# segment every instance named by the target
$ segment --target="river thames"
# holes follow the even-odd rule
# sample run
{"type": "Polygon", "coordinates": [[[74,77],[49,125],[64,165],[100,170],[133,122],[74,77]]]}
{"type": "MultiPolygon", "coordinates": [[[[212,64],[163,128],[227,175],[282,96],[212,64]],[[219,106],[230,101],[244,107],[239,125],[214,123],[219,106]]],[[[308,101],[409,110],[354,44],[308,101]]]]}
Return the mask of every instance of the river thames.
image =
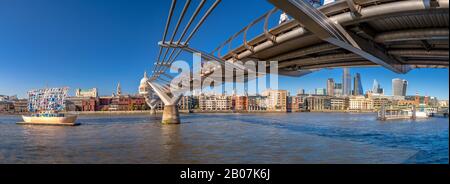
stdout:
{"type": "Polygon", "coordinates": [[[449,164],[449,120],[445,118],[435,118],[413,121],[408,120],[382,122],[375,120],[375,114],[310,113],[269,114],[198,114],[182,115],[182,125],[160,125],[160,117],[144,116],[91,116],[79,117],[80,127],[22,126],[14,124],[21,119],[17,116],[0,116],[0,163],[74,163],[79,164],[102,163],[121,164],[125,163],[136,164],[172,164],[199,163],[216,164],[291,163],[302,164],[319,163],[343,164],[352,163],[398,163],[405,164],[422,163],[449,164]]]}

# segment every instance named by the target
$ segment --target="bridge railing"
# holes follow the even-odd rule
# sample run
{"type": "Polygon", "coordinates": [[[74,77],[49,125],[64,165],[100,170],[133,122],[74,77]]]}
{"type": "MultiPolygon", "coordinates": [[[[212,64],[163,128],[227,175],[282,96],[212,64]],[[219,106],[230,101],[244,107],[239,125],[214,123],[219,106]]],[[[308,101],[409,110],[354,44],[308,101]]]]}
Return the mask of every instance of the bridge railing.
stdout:
{"type": "MultiPolygon", "coordinates": [[[[220,58],[222,58],[227,55],[230,54],[232,58],[237,59],[238,53],[234,52],[241,46],[250,51],[253,52],[254,45],[248,40],[249,36],[248,35],[250,29],[254,27],[259,23],[263,23],[263,32],[259,36],[264,36],[264,38],[274,43],[276,43],[275,37],[276,39],[277,34],[274,30],[284,26],[285,27],[292,27],[293,24],[297,25],[298,24],[293,22],[296,20],[289,19],[281,23],[279,23],[273,26],[269,26],[269,24],[277,20],[275,16],[280,16],[283,12],[276,8],[274,8],[256,19],[228,39],[211,52],[211,54],[215,55],[220,58]],[[241,36],[242,38],[237,47],[233,47],[233,41],[238,40],[241,36]],[[224,49],[227,49],[227,52],[224,56],[222,53],[224,49]]],[[[331,1],[326,4],[322,5],[317,1],[313,1],[312,4],[315,8],[319,8],[328,13],[332,13],[332,10],[326,9],[332,4],[340,3],[347,7],[346,1],[331,1]]],[[[254,38],[258,37],[258,35],[255,37],[254,38]]]]}
{"type": "Polygon", "coordinates": [[[242,38],[241,42],[237,42],[241,45],[242,45],[248,50],[252,51],[254,47],[254,46],[250,44],[248,39],[249,31],[251,28],[261,23],[263,23],[263,31],[264,35],[267,39],[272,41],[275,42],[275,35],[273,35],[270,31],[272,28],[277,27],[283,24],[285,24],[288,22],[285,22],[269,28],[270,21],[274,20],[272,19],[277,13],[281,13],[280,9],[274,8],[256,19],[242,29],[240,31],[233,35],[211,52],[211,54],[215,55],[220,58],[223,57],[222,52],[226,47],[228,52],[227,54],[231,53],[234,57],[236,57],[238,53],[233,53],[234,48],[233,45],[233,41],[234,41],[240,38],[238,37],[243,37],[242,38]]]}

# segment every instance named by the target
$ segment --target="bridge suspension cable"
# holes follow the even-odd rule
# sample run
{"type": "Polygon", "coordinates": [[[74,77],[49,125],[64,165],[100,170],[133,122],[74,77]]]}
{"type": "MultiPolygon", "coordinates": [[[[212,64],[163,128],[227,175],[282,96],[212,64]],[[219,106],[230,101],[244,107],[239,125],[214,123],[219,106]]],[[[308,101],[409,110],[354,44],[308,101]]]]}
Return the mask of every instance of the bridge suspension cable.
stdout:
{"type": "Polygon", "coordinates": [[[172,34],[169,40],[170,41],[166,41],[169,30],[171,26],[172,21],[176,8],[177,0],[172,0],[171,9],[170,7],[168,18],[166,22],[166,25],[162,40],[159,44],[159,51],[158,58],[154,65],[152,75],[149,80],[151,82],[157,80],[171,65],[175,60],[181,53],[182,49],[181,49],[177,46],[181,45],[187,46],[190,41],[200,28],[208,17],[221,1],[222,0],[215,0],[213,4],[209,7],[189,34],[188,32],[202,10],[207,1],[208,0],[202,0],[197,6],[191,17],[185,26],[181,34],[178,33],[181,27],[184,18],[185,18],[189,8],[191,7],[191,0],[186,0],[186,1],[179,15],[178,20],[174,27],[173,31],[171,31],[172,34]],[[167,47],[167,42],[169,46],[174,44],[178,47],[167,47]],[[178,41],[174,41],[177,35],[180,35],[178,41]],[[189,35],[186,39],[185,40],[186,35],[189,35]]]}
{"type": "MultiPolygon", "coordinates": [[[[176,5],[177,0],[173,0],[170,8],[168,17],[165,28],[163,35],[163,40],[165,40],[167,35],[168,30],[171,22],[171,19],[173,15],[174,9],[176,5]]],[[[160,58],[162,53],[162,49],[164,48],[160,47],[159,50],[158,58],[156,64],[157,65],[161,64],[160,63],[160,58]]]]}
{"type": "MultiPolygon", "coordinates": [[[[181,53],[182,49],[179,48],[179,46],[187,46],[188,44],[195,34],[199,29],[206,19],[216,7],[220,1],[221,0],[217,0],[208,10],[198,23],[189,36],[184,42],[181,42],[181,41],[183,37],[178,41],[176,46],[174,47],[173,48],[173,51],[177,50],[177,52],[173,58],[169,57],[169,60],[167,60],[164,66],[167,67],[160,71],[161,72],[165,72],[168,68],[175,60],[181,53]]],[[[172,47],[168,47],[171,48],[172,48],[172,47]]],[[[163,44],[164,46],[164,43],[163,44]]]]}

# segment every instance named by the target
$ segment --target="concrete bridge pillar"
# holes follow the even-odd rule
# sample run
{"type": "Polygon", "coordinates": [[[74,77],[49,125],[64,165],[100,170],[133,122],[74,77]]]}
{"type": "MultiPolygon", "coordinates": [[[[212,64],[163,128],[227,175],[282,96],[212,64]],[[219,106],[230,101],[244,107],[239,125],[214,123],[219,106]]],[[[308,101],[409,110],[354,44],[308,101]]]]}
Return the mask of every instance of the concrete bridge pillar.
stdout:
{"type": "Polygon", "coordinates": [[[162,124],[180,124],[180,120],[179,113],[177,105],[165,105],[164,108],[162,119],[162,124]]]}

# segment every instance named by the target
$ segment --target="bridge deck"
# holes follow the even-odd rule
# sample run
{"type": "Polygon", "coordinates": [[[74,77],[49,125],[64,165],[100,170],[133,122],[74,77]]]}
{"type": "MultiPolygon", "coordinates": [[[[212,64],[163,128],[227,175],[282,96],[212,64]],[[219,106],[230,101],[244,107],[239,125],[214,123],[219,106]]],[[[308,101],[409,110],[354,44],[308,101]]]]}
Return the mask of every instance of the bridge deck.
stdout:
{"type": "MultiPolygon", "coordinates": [[[[355,3],[362,7],[360,17],[352,15],[346,1],[342,0],[319,8],[319,10],[331,19],[343,25],[345,29],[365,39],[377,44],[380,49],[392,56],[402,64],[410,65],[414,68],[448,68],[449,64],[448,45],[449,12],[447,0],[432,1],[429,6],[420,0],[399,1],[383,0],[355,0],[355,3]]],[[[323,41],[305,29],[296,20],[291,20],[268,31],[275,37],[275,44],[264,33],[248,41],[248,47],[243,44],[220,57],[225,60],[245,60],[279,61],[279,67],[286,70],[311,69],[356,66],[375,66],[376,64],[338,47],[323,41]],[[254,50],[249,50],[249,46],[254,50]]]]}

